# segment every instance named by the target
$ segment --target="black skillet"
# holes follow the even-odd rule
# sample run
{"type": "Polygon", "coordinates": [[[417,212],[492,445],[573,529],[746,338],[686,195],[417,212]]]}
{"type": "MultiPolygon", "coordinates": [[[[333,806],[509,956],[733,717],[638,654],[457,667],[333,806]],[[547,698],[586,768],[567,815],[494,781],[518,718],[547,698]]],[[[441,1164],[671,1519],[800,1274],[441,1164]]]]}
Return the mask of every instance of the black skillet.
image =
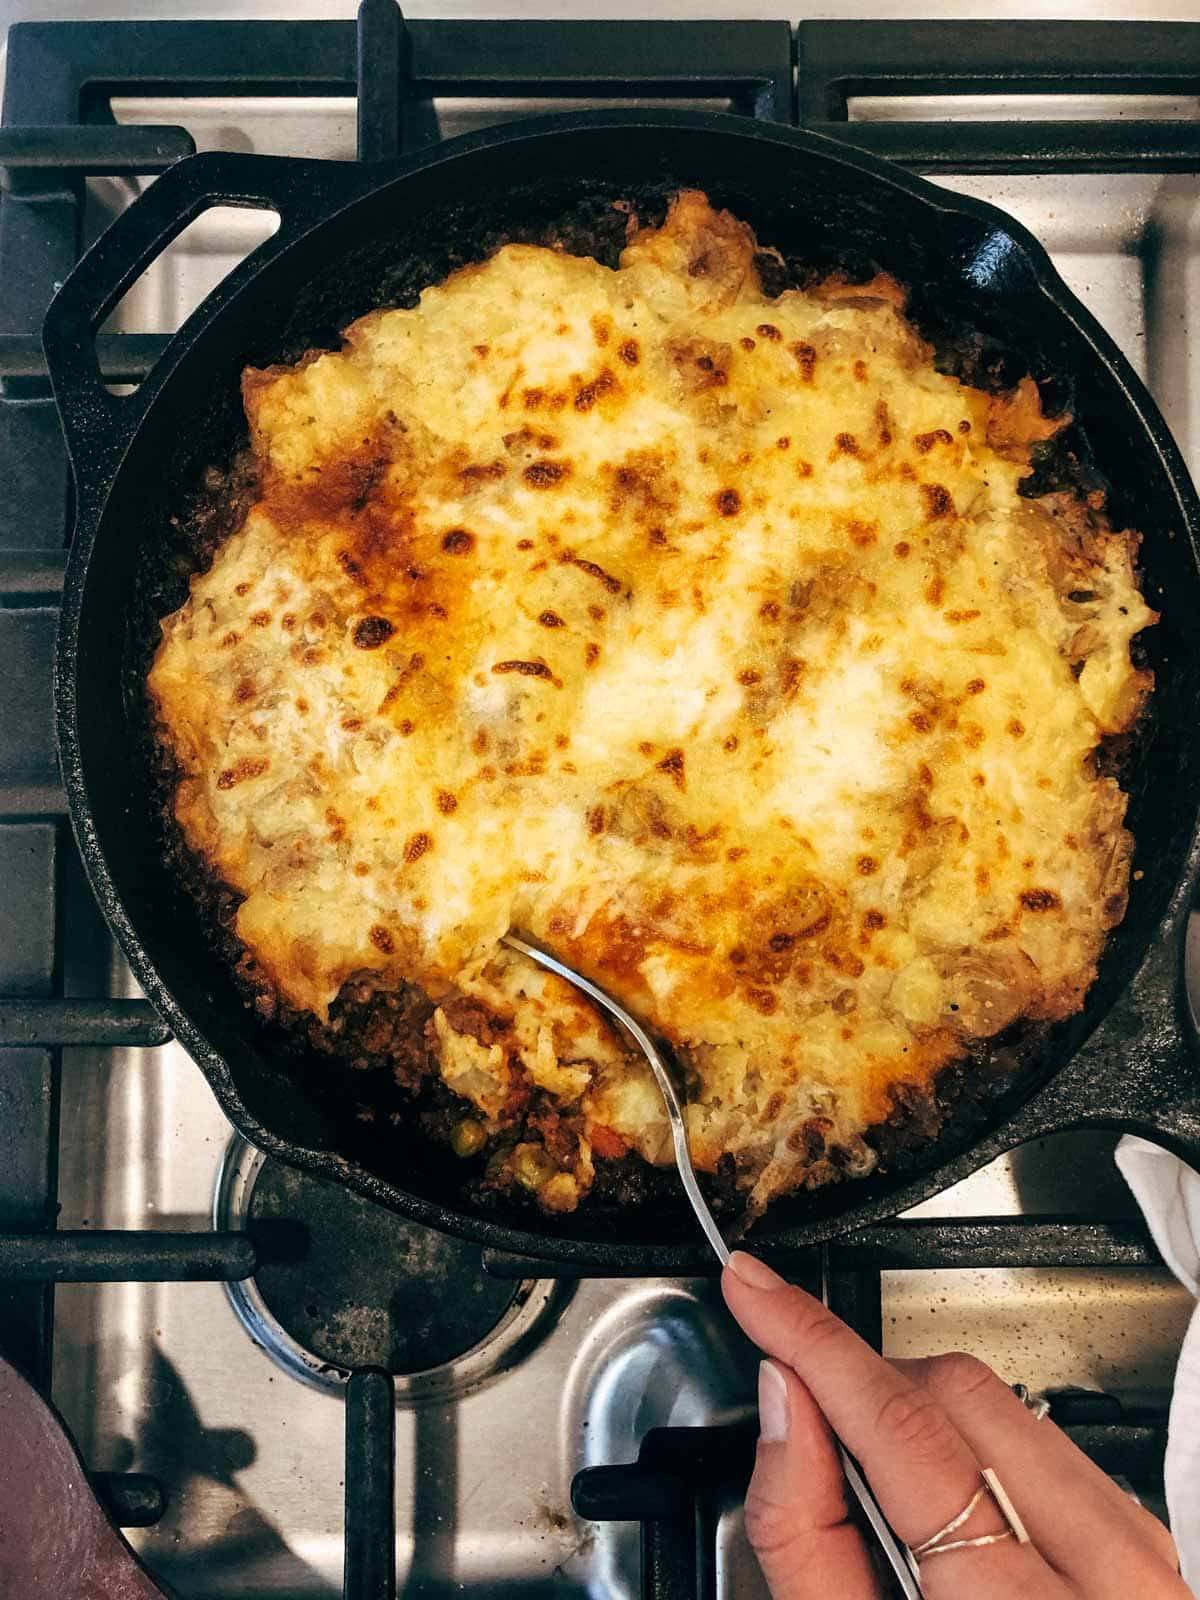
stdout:
{"type": "Polygon", "coordinates": [[[1016,1074],[985,1068],[935,1144],[870,1178],[778,1204],[754,1233],[761,1249],[790,1250],[896,1214],[1019,1144],[1056,1130],[1088,1124],[1137,1130],[1200,1163],[1200,1092],[1181,967],[1188,912],[1200,864],[1197,836],[1200,682],[1200,505],[1159,411],[1115,346],[1062,283],[1038,243],[1006,215],[829,140],[730,116],[679,111],[556,116],[459,139],[395,163],[362,165],[223,154],[190,157],[165,173],[89,250],[48,310],[43,339],[74,468],[77,523],[63,597],[57,668],[58,735],[70,811],[91,883],[140,983],[207,1077],[228,1117],[260,1148],[422,1221],[510,1251],[567,1259],[592,1269],[681,1271],[706,1259],[682,1202],[548,1219],[512,1203],[484,1207],[464,1196],[458,1163],[403,1127],[371,1138],[321,1090],[319,1074],[296,1071],[250,1017],[174,877],[161,864],[150,823],[145,731],[134,666],[146,656],[146,625],[133,599],[143,575],[160,564],[169,521],[210,463],[228,461],[243,434],[238,385],[243,366],[293,358],[378,303],[409,303],[420,288],[508,237],[591,227],[617,197],[660,196],[681,185],[700,186],[790,256],[859,270],[873,261],[911,287],[916,316],[963,355],[980,334],[985,353],[1002,345],[1068,400],[1110,485],[1113,521],[1142,529],[1145,590],[1163,621],[1144,637],[1159,680],[1152,711],[1123,771],[1137,851],[1127,917],[1113,936],[1083,1014],[1053,1029],[1016,1074]],[[112,396],[99,377],[92,335],[126,288],[183,227],[209,205],[230,203],[277,210],[280,230],[233,271],[192,316],[134,395],[112,396]]]}

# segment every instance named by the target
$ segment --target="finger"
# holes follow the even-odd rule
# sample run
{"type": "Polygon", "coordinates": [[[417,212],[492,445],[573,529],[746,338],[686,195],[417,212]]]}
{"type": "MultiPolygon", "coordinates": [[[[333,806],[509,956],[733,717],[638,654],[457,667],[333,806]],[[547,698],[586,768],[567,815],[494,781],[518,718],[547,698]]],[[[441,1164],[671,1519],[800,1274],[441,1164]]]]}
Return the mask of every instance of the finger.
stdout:
{"type": "Polygon", "coordinates": [[[1173,1539],[1161,1523],[1132,1500],[1052,1423],[1038,1420],[985,1364],[968,1355],[958,1353],[895,1363],[894,1367],[933,1394],[979,1459],[994,1468],[1014,1499],[1034,1543],[1053,1566],[1092,1592],[1127,1593],[1145,1579],[1148,1556],[1175,1570],[1177,1562],[1173,1539]]]}
{"type": "MultiPolygon", "coordinates": [[[[893,1368],[809,1294],[787,1284],[756,1258],[736,1252],[721,1282],[726,1301],[745,1331],[769,1354],[793,1368],[838,1436],[858,1459],[897,1535],[914,1548],[933,1536],[962,1511],[980,1486],[980,1463],[937,1401],[893,1368]]],[[[922,1567],[923,1588],[928,1596],[960,1596],[967,1582],[974,1596],[1059,1595],[1064,1589],[1034,1547],[1006,1539],[995,1544],[927,1557],[922,1567]]],[[[991,1497],[986,1496],[953,1537],[959,1539],[1002,1532],[1006,1526],[991,1497]]]]}
{"type": "Polygon", "coordinates": [[[727,1270],[722,1281],[728,1303],[747,1332],[768,1353],[790,1366],[805,1384],[838,1437],[863,1466],[898,1535],[913,1547],[922,1543],[954,1517],[979,1485],[979,1463],[940,1407],[926,1393],[882,1359],[818,1301],[797,1287],[788,1286],[760,1262],[739,1252],[733,1257],[738,1271],[727,1270]],[[749,1269],[755,1276],[749,1283],[743,1275],[749,1269]]]}
{"type": "Polygon", "coordinates": [[[767,1579],[774,1600],[819,1600],[835,1594],[842,1600],[880,1600],[881,1592],[863,1537],[848,1520],[846,1488],[834,1441],[817,1405],[795,1374],[776,1363],[765,1361],[760,1365],[759,1388],[760,1434],[754,1470],[745,1503],[745,1530],[767,1579]]]}
{"type": "Polygon", "coordinates": [[[977,1434],[986,1429],[988,1438],[1003,1448],[1010,1460],[1014,1449],[1053,1465],[1052,1477],[1039,1470],[1037,1481],[1040,1487],[1062,1482],[1065,1478],[1077,1478],[1113,1512],[1139,1509],[1129,1496],[1055,1426],[1046,1427],[986,1364],[964,1352],[951,1352],[933,1357],[892,1360],[893,1367],[931,1391],[965,1434],[977,1434]]]}

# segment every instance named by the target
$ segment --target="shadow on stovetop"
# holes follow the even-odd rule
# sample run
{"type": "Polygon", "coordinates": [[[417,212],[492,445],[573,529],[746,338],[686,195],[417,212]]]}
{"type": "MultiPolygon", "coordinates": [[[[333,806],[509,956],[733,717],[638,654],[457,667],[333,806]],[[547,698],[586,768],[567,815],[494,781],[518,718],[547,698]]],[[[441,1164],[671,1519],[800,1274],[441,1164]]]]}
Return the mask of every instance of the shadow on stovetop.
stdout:
{"type": "Polygon", "coordinates": [[[257,1451],[250,1433],[238,1428],[211,1428],[203,1422],[176,1367],[158,1348],[150,1361],[147,1394],[152,1401],[140,1433],[135,1463],[133,1447],[128,1444],[129,1464],[160,1479],[167,1494],[168,1511],[142,1555],[151,1569],[168,1581],[179,1596],[217,1593],[235,1600],[248,1572],[271,1571],[271,1593],[314,1595],[322,1593],[322,1577],[289,1547],[278,1530],[241,1492],[237,1475],[253,1464],[257,1451]],[[205,1528],[189,1526],[189,1507],[196,1502],[197,1480],[204,1480],[205,1528]],[[238,1587],[226,1587],[227,1577],[238,1587]],[[170,1554],[173,1542],[180,1553],[170,1554]]]}
{"type": "MultiPolygon", "coordinates": [[[[343,1587],[289,1546],[279,1529],[241,1490],[238,1475],[255,1463],[257,1451],[251,1434],[239,1428],[215,1428],[205,1425],[176,1367],[157,1347],[149,1361],[145,1396],[150,1403],[136,1448],[127,1438],[111,1439],[105,1464],[108,1470],[149,1472],[164,1485],[168,1514],[138,1546],[149,1571],[179,1599],[220,1595],[222,1600],[259,1600],[266,1594],[314,1600],[337,1600],[343,1587]],[[197,1503],[204,1506],[202,1523],[191,1512],[197,1503]]],[[[454,1512],[459,1496],[459,1438],[453,1406],[418,1410],[415,1419],[413,1489],[406,1518],[403,1503],[396,1508],[409,1550],[398,1557],[397,1592],[427,1600],[448,1600],[476,1593],[496,1600],[580,1597],[587,1591],[564,1570],[568,1560],[542,1573],[465,1580],[455,1561],[464,1554],[454,1512]]],[[[335,1493],[341,1478],[343,1442],[340,1430],[330,1441],[327,1480],[313,1486],[313,1494],[335,1493]]]]}

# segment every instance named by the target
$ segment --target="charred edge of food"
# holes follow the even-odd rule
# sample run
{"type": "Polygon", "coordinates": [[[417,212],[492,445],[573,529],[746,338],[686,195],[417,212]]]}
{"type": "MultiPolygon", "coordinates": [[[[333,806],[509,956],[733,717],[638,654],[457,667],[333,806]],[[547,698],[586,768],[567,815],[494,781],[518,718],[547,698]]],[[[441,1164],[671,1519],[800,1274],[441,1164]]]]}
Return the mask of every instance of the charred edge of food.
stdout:
{"type": "MultiPolygon", "coordinates": [[[[158,621],[182,604],[191,574],[205,570],[219,547],[240,524],[258,489],[253,460],[239,441],[225,468],[206,467],[181,516],[144,564],[127,676],[127,698],[144,719],[141,737],[152,807],[168,872],[196,908],[207,944],[230,971],[256,1028],[284,1045],[299,1064],[319,1058],[321,1084],[332,1084],[329,1056],[341,1067],[325,1108],[348,1142],[365,1150],[364,1162],[405,1187],[406,1171],[396,1155],[396,1107],[415,1114],[414,1137],[437,1141],[468,1108],[431,1069],[423,1034],[433,1003],[417,989],[373,994],[348,981],[325,1026],[283,1004],[232,930],[239,897],[188,848],[173,815],[172,798],[178,774],[153,729],[153,715],[145,696],[145,672],[157,644],[158,621]],[[345,1064],[347,1037],[361,1046],[357,1066],[345,1064]],[[353,1087],[354,1117],[346,1113],[346,1087],[353,1087]]],[[[877,1176],[932,1164],[938,1145],[968,1141],[991,1116],[996,1096],[1032,1072],[1045,1029],[1031,1026],[1018,1042],[995,1040],[938,1074],[930,1091],[903,1092],[887,1118],[865,1134],[881,1161],[877,1176]]],[[[624,223],[614,227],[612,198],[590,195],[561,217],[490,235],[488,250],[510,241],[550,244],[614,264],[625,242],[624,223]]],[[[935,346],[940,368],[985,391],[1010,387],[1028,369],[998,342],[977,333],[936,326],[919,315],[913,319],[935,346]]],[[[597,1182],[580,1211],[589,1219],[608,1209],[617,1214],[648,1197],[674,1196],[674,1173],[627,1157],[597,1160],[597,1182]]],[[[1060,487],[1084,500],[1103,486],[1078,427],[1035,450],[1034,470],[1021,492],[1038,496],[1060,487]]],[[[878,269],[874,263],[842,257],[822,265],[789,260],[782,269],[773,255],[771,271],[783,273],[776,289],[807,286],[837,269],[851,281],[867,282],[878,269]]],[[[384,304],[413,305],[420,291],[472,256],[459,247],[459,260],[438,256],[413,264],[407,282],[394,284],[384,304]]],[[[1120,777],[1133,761],[1140,728],[1102,744],[1097,766],[1120,777]]],[[[716,1173],[701,1180],[719,1210],[735,1211],[740,1204],[732,1162],[724,1160],[716,1173]]],[[[466,1173],[457,1182],[478,1204],[502,1211],[536,1210],[531,1197],[481,1192],[466,1173]]],[[[440,1153],[427,1167],[431,1182],[446,1188],[446,1163],[440,1153]]],[[[339,327],[371,307],[362,303],[334,315],[339,327]]],[[[802,1195],[778,1202],[779,1209],[808,1208],[813,1200],[802,1195]]],[[[306,1092],[317,1096],[317,1074],[306,1073],[306,1092]]],[[[654,221],[653,206],[638,202],[643,221],[654,221]]],[[[669,190],[658,191],[659,218],[665,211],[669,190]]],[[[555,1229],[570,1232],[570,1218],[558,1218],[555,1229]]]]}

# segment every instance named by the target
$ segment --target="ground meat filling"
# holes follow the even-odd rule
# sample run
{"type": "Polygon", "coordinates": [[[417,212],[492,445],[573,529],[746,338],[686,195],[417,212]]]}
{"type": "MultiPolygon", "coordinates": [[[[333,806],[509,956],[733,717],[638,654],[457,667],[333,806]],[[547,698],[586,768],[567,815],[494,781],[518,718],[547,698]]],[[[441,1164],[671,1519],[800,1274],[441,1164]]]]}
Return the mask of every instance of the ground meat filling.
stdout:
{"type": "Polygon", "coordinates": [[[379,1132],[419,1127],[453,1154],[442,1158],[485,1205],[525,1201],[553,1214],[653,1201],[671,1163],[670,1129],[647,1065],[579,993],[499,943],[513,929],[602,982],[674,1050],[687,1088],[689,1142],[715,1203],[755,1217],[775,1198],[919,1161],[953,1115],[969,1121],[1048,1028],[1082,1008],[1109,930],[1124,916],[1132,846],[1113,753],[1134,727],[1151,688],[1137,636],[1156,620],[1136,586],[1137,533],[1110,526],[1099,481],[1071,482],[1073,419],[1050,413],[1034,380],[981,344],[956,377],[905,315],[906,291],[884,273],[799,272],[699,193],[683,192],[655,215],[607,205],[595,255],[580,231],[501,246],[399,308],[373,312],[346,328],[342,348],[244,375],[250,449],[202,497],[188,551],[154,605],[163,634],[147,676],[171,865],[200,904],[249,1004],[350,1122],[379,1132]]]}

